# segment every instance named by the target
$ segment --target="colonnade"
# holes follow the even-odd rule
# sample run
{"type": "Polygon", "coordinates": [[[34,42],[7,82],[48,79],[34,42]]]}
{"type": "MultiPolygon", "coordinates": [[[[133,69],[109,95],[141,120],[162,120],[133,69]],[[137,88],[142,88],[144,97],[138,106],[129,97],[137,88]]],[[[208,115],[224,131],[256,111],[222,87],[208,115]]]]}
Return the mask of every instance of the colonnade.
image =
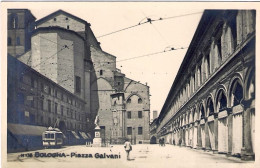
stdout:
{"type": "Polygon", "coordinates": [[[170,128],[167,127],[166,131],[161,136],[165,137],[167,143],[175,145],[190,147],[196,149],[201,149],[211,151],[214,153],[221,153],[241,157],[243,160],[254,159],[255,147],[255,79],[254,70],[249,70],[247,74],[244,78],[238,76],[234,76],[228,85],[220,85],[214,95],[210,93],[206,99],[195,102],[191,108],[182,111],[181,115],[174,117],[168,125],[170,128]]]}

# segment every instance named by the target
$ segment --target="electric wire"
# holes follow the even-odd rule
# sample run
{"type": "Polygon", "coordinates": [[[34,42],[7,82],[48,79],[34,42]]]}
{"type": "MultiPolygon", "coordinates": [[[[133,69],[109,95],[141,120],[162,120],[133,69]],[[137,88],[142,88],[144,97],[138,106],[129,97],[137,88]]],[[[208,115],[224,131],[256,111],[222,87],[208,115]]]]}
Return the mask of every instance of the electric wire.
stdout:
{"type": "Polygon", "coordinates": [[[169,17],[164,17],[166,18],[160,17],[159,19],[155,19],[147,18],[148,19],[144,22],[139,22],[138,24],[127,27],[114,31],[113,31],[109,33],[107,33],[103,35],[97,36],[97,38],[99,38],[111,35],[123,31],[139,26],[143,25],[143,24],[155,22],[164,20],[173,19],[175,18],[188,16],[193,15],[200,14],[204,12],[195,12],[197,13],[192,13],[180,15],[173,16],[169,17]]]}

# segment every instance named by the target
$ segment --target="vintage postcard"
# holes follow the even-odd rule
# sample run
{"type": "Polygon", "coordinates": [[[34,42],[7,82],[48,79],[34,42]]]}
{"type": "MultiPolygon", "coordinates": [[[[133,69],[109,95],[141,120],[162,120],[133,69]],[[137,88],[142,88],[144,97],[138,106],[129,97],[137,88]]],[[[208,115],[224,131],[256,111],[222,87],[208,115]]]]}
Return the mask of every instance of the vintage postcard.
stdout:
{"type": "Polygon", "coordinates": [[[257,153],[257,134],[256,95],[257,54],[257,40],[260,4],[256,2],[90,2],[1,2],[1,83],[2,87],[1,104],[1,113],[2,167],[11,168],[46,167],[103,167],[120,168],[191,167],[257,167],[258,162],[257,153]]]}

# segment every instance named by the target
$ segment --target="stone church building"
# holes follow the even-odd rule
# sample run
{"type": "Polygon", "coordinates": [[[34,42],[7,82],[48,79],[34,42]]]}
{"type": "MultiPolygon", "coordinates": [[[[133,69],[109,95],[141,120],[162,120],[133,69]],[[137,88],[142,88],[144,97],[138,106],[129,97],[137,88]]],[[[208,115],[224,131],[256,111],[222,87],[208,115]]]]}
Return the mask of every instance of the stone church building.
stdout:
{"type": "Polygon", "coordinates": [[[120,70],[116,68],[116,57],[103,51],[91,28],[90,23],[78,17],[61,10],[57,11],[37,20],[28,9],[8,9],[8,57],[12,57],[16,61],[11,61],[8,70],[12,68],[10,65],[14,66],[11,62],[17,61],[27,69],[25,72],[19,69],[13,69],[8,77],[8,81],[12,80],[23,84],[23,82],[13,75],[24,76],[28,83],[28,89],[22,90],[16,89],[12,93],[8,94],[8,114],[14,114],[9,116],[8,122],[15,124],[35,125],[47,127],[55,124],[65,130],[69,130],[77,132],[93,133],[95,116],[99,115],[102,140],[103,144],[108,143],[122,143],[125,138],[129,138],[133,143],[144,143],[149,142],[149,127],[150,109],[149,86],[128,78],[120,70]],[[10,107],[16,103],[18,93],[23,95],[25,104],[30,104],[32,100],[35,104],[33,108],[25,105],[27,110],[10,107]],[[19,123],[19,120],[12,120],[13,115],[19,113],[17,116],[30,115],[33,122],[19,123]],[[39,96],[46,89],[53,98],[49,98],[45,96],[40,97],[30,92],[31,87],[37,88],[39,96]],[[49,115],[48,114],[48,109],[54,109],[49,111],[55,111],[55,114],[49,115]],[[36,80],[32,77],[32,72],[35,76],[36,80]]]}

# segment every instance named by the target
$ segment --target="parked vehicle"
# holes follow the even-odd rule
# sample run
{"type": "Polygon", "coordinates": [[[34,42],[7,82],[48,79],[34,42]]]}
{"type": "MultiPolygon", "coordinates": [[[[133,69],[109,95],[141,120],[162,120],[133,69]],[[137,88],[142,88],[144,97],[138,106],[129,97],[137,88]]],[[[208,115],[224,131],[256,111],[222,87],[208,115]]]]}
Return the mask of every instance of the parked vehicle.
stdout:
{"type": "Polygon", "coordinates": [[[50,127],[44,132],[43,131],[42,138],[43,145],[45,148],[54,147],[61,147],[64,143],[64,135],[58,128],[54,128],[50,127]]]}

